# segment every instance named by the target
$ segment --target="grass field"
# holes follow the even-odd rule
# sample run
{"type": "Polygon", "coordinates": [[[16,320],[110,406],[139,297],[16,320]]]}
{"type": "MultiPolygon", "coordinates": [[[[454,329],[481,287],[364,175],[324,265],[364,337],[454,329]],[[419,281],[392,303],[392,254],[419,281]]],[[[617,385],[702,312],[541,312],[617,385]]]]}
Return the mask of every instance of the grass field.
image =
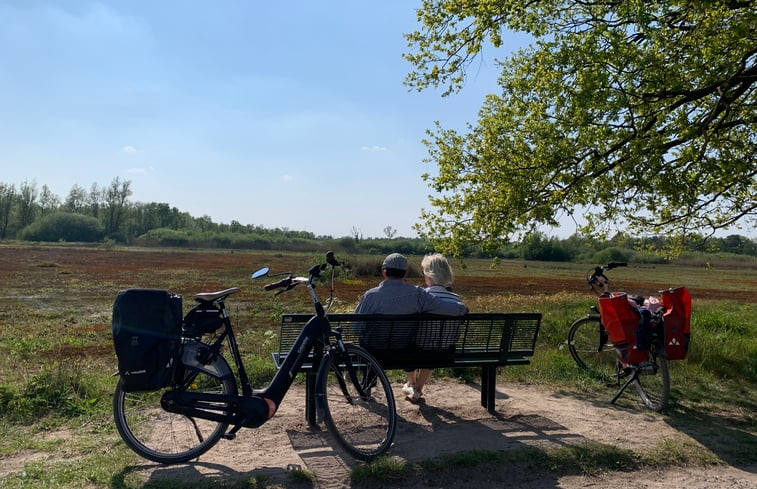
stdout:
{"type": "MultiPolygon", "coordinates": [[[[119,442],[110,413],[116,361],[111,342],[111,307],[118,290],[134,287],[167,289],[183,296],[185,312],[191,305],[191,295],[239,285],[243,290],[228,302],[240,333],[240,343],[258,386],[274,374],[269,352],[274,348],[278,321],[281,312],[309,312],[309,300],[303,290],[275,297],[249,278],[250,272],[266,264],[274,272],[292,271],[301,274],[322,257],[317,254],[287,254],[254,252],[129,249],[64,245],[36,246],[0,243],[0,459],[29,453],[21,472],[0,473],[0,487],[116,487],[111,475],[129,464],[134,456],[119,442]],[[44,435],[52,430],[76,433],[71,444],[49,439],[44,435]],[[69,462],[45,461],[50,453],[61,454],[69,462]]],[[[757,265],[754,261],[732,266],[714,259],[698,265],[635,265],[611,271],[614,288],[647,295],[671,286],[687,285],[693,297],[692,342],[688,360],[672,365],[673,405],[664,415],[675,426],[719,439],[717,458],[736,463],[754,460],[757,404],[757,265]]],[[[587,289],[584,277],[593,264],[573,264],[506,261],[493,268],[487,259],[453,263],[456,273],[456,288],[473,312],[539,311],[545,315],[535,358],[531,366],[506,369],[502,379],[555,386],[582,396],[608,397],[606,387],[577,371],[564,345],[568,326],[597,301],[587,289]]],[[[337,286],[336,311],[352,311],[362,291],[377,284],[380,278],[364,271],[377,268],[382,257],[339,256],[351,266],[337,286]]],[[[446,372],[464,378],[474,372],[446,372]]],[[[421,257],[411,259],[417,270],[421,257]]]]}

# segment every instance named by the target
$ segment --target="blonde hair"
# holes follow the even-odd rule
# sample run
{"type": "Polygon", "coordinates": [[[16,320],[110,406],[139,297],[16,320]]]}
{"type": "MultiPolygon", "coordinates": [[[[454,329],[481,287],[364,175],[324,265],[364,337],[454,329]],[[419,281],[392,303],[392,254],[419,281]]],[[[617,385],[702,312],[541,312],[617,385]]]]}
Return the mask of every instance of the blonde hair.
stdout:
{"type": "Polygon", "coordinates": [[[424,256],[421,263],[423,274],[428,277],[429,277],[433,285],[440,285],[444,287],[450,287],[452,284],[454,279],[452,270],[448,262],[444,256],[438,253],[428,255],[424,256]]]}

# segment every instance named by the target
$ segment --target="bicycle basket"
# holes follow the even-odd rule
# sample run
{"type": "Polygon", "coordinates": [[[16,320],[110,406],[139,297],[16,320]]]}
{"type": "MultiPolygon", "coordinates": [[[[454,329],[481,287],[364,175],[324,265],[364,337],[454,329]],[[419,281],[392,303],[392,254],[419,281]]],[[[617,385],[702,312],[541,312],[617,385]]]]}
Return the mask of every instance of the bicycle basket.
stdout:
{"type": "Polygon", "coordinates": [[[691,299],[689,292],[685,287],[669,288],[661,292],[662,300],[665,311],[663,316],[664,320],[665,336],[665,349],[668,360],[684,360],[687,354],[690,337],[691,299]]]}
{"type": "Polygon", "coordinates": [[[602,321],[612,343],[621,353],[623,360],[629,363],[639,363],[648,360],[648,352],[636,349],[636,334],[639,327],[640,315],[637,309],[630,304],[627,294],[622,292],[604,294],[599,297],[599,308],[602,321]]]}

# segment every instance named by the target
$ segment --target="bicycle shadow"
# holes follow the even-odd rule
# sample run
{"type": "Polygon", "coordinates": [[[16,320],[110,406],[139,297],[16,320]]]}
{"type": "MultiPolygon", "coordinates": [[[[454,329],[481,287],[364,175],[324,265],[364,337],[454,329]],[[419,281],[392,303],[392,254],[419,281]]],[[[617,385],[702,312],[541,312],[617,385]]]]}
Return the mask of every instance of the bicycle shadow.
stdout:
{"type": "Polygon", "coordinates": [[[667,411],[666,421],[668,425],[695,440],[729,465],[751,473],[757,473],[757,459],[755,459],[755,447],[757,447],[757,437],[753,433],[755,429],[755,424],[746,422],[736,424],[725,418],[684,407],[676,402],[667,411]]]}
{"type": "MultiPolygon", "coordinates": [[[[654,422],[686,437],[705,448],[723,462],[733,467],[752,473],[757,473],[757,465],[754,454],[754,449],[757,445],[754,422],[746,421],[736,421],[726,416],[719,416],[689,407],[677,401],[676,397],[672,397],[669,406],[659,414],[646,409],[641,403],[635,390],[630,390],[622,395],[614,405],[610,401],[618,387],[610,384],[607,393],[584,393],[578,394],[572,391],[555,390],[551,392],[551,397],[577,400],[605,412],[604,416],[610,416],[613,420],[624,419],[628,422],[627,436],[634,437],[633,432],[642,428],[634,421],[654,422]],[[618,416],[612,416],[613,411],[618,416]]],[[[745,400],[743,408],[747,411],[755,412],[757,407],[745,400]]],[[[503,399],[508,397],[497,390],[497,399],[503,399]]],[[[659,437],[664,437],[663,432],[658,432],[659,437]]]]}
{"type": "Polygon", "coordinates": [[[257,467],[249,471],[239,471],[222,464],[197,461],[171,466],[149,463],[128,466],[113,475],[111,479],[111,488],[133,487],[137,481],[137,487],[160,487],[164,484],[172,484],[178,481],[196,481],[202,484],[232,480],[243,480],[263,478],[268,482],[274,481],[287,488],[291,480],[290,476],[292,471],[303,468],[298,466],[276,467],[257,467]]]}

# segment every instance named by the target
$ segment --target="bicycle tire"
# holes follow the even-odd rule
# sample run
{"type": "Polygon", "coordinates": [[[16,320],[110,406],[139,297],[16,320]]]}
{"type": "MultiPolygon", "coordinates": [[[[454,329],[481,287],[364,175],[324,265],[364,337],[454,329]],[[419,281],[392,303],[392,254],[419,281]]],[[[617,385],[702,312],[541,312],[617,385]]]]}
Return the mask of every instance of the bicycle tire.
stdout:
{"type": "Polygon", "coordinates": [[[651,345],[649,353],[649,362],[653,365],[652,372],[647,373],[640,371],[636,377],[634,383],[636,389],[642,401],[646,407],[655,411],[661,411],[669,404],[670,386],[669,368],[663,345],[657,344],[651,345]]]}
{"type": "Polygon", "coordinates": [[[349,357],[355,376],[351,377],[346,367],[345,354],[335,350],[325,355],[320,366],[317,379],[319,406],[323,411],[325,424],[329,432],[348,453],[359,460],[368,461],[386,452],[392,444],[396,427],[396,414],[394,397],[391,385],[382,368],[371,354],[357,345],[348,344],[346,353],[349,357]],[[365,390],[369,391],[369,395],[360,397],[356,382],[365,390]]]}
{"type": "MultiPolygon", "coordinates": [[[[229,424],[201,419],[187,417],[181,414],[166,412],[161,406],[161,398],[165,390],[145,392],[124,392],[120,380],[114,393],[113,406],[114,419],[119,434],[128,447],[142,457],[161,464],[171,464],[182,463],[197,458],[215,445],[226,431],[229,424]]],[[[191,391],[233,395],[237,394],[236,384],[233,378],[228,377],[223,379],[206,372],[187,372],[195,378],[188,384],[191,391]]],[[[221,358],[217,358],[210,366],[218,362],[226,362],[221,358]]],[[[219,364],[215,370],[222,370],[219,364]]]]}
{"type": "Polygon", "coordinates": [[[618,358],[614,347],[610,341],[598,315],[590,315],[575,321],[569,328],[567,339],[568,346],[571,356],[580,368],[600,377],[604,380],[617,379],[617,366],[618,358]]]}

